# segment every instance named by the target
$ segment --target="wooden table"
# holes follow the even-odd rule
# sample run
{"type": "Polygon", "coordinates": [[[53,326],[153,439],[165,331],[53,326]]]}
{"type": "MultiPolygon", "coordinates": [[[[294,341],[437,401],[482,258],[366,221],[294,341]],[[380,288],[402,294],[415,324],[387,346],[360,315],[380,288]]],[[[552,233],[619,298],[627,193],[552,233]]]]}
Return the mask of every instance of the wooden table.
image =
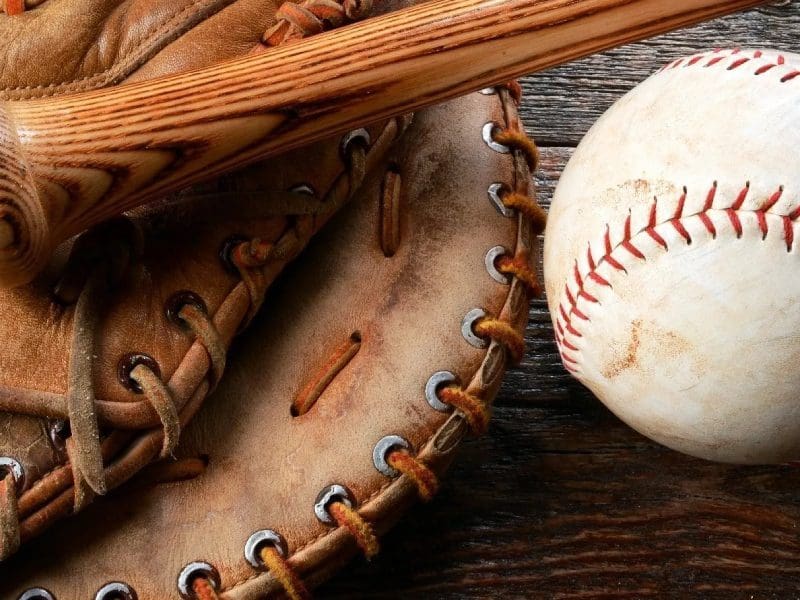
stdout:
{"type": "MultiPolygon", "coordinates": [[[[532,305],[527,337],[529,351],[521,366],[509,374],[498,399],[493,425],[487,437],[468,441],[436,500],[411,512],[397,529],[384,539],[383,552],[371,564],[361,559],[318,592],[320,598],[657,598],[800,599],[800,471],[786,467],[736,467],[706,463],[666,450],[629,430],[565,373],[557,356],[545,301],[532,305]]],[[[557,179],[572,150],[593,122],[621,95],[669,60],[712,46],[770,47],[800,53],[800,0],[791,0],[583,60],[524,80],[525,99],[523,109],[526,127],[544,150],[544,164],[537,176],[540,199],[547,206],[557,179]]]]}

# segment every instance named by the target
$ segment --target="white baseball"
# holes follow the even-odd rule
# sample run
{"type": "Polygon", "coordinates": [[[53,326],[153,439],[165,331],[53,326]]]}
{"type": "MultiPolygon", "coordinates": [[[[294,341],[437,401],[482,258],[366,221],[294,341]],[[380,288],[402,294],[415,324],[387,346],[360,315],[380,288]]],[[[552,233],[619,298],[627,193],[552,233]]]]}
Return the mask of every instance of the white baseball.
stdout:
{"type": "Polygon", "coordinates": [[[770,51],[719,50],[681,59],[665,67],[619,101],[599,120],[579,146],[560,180],[551,209],[544,251],[547,292],[562,362],[570,371],[624,421],[643,434],[671,448],[706,459],[740,463],[771,463],[800,458],[800,56],[770,51]]]}

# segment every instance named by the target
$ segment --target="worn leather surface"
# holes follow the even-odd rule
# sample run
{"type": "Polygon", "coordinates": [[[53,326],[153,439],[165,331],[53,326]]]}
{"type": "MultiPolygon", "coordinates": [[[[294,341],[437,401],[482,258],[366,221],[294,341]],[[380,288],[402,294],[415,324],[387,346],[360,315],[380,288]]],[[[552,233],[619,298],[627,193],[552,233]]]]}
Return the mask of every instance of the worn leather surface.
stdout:
{"type": "Polygon", "coordinates": [[[47,0],[36,8],[14,16],[0,14],[0,53],[3,57],[0,84],[3,98],[19,99],[72,92],[103,87],[135,78],[148,78],[206,65],[251,51],[263,32],[274,23],[275,10],[281,3],[277,0],[47,0]]]}
{"type": "Polygon", "coordinates": [[[492,95],[476,94],[417,114],[405,136],[359,194],[312,243],[270,294],[267,307],[234,349],[227,377],[187,429],[178,453],[180,458],[207,457],[206,471],[194,479],[123,492],[97,502],[89,511],[59,526],[1,567],[0,596],[15,595],[32,586],[44,586],[59,599],[90,598],[105,582],[122,581],[134,588],[140,600],[177,599],[176,580],[183,566],[195,560],[209,561],[220,572],[224,598],[253,599],[281,593],[272,577],[249,566],[242,555],[245,542],[257,529],[274,529],[286,538],[293,566],[310,585],[319,583],[356,551],[348,532],[318,522],[312,510],[319,491],[336,482],[352,490],[362,516],[383,533],[415,499],[416,490],[405,477],[390,479],[378,472],[371,461],[374,444],[387,434],[405,437],[419,457],[441,474],[468,428],[460,415],[437,412],[425,401],[424,386],[434,371],[451,370],[465,387],[491,401],[508,362],[505,348],[494,342],[482,349],[469,345],[461,333],[462,318],[476,306],[522,330],[527,317],[527,295],[520,281],[502,285],[490,276],[484,263],[488,249],[501,245],[519,255],[536,257],[529,223],[522,216],[502,217],[486,193],[493,182],[526,192],[529,184],[528,168],[518,155],[497,153],[483,142],[481,130],[488,121],[503,125],[518,117],[507,89],[492,95]],[[289,412],[292,401],[333,353],[356,331],[362,339],[361,349],[330,384],[309,412],[296,418],[289,412]],[[402,178],[400,201],[400,243],[394,256],[386,257],[379,237],[382,187],[386,169],[395,169],[402,178]]]}
{"type": "MultiPolygon", "coordinates": [[[[229,270],[220,258],[221,249],[230,237],[288,244],[293,251],[262,269],[262,286],[267,285],[333,212],[346,202],[360,183],[352,174],[339,137],[186,191],[158,205],[127,215],[142,232],[143,248],[103,303],[92,359],[96,400],[111,407],[124,405],[128,411],[101,426],[132,431],[131,438],[113,452],[114,463],[108,475],[112,486],[126,479],[157,454],[160,432],[155,414],[141,397],[119,383],[119,359],[132,352],[153,356],[186,421],[211,387],[208,352],[188,332],[168,319],[164,310],[172,294],[189,289],[202,299],[225,345],[229,344],[256,302],[236,273],[229,270]],[[305,186],[305,193],[293,192],[299,184],[305,186]]],[[[50,0],[18,16],[0,15],[0,98],[15,99],[66,93],[157,76],[204,65],[259,49],[263,31],[273,24],[277,3],[270,0],[213,1],[209,0],[50,0]]],[[[0,403],[12,410],[27,398],[52,395],[55,401],[66,394],[71,340],[74,333],[74,302],[56,302],[52,291],[67,271],[69,243],[56,256],[48,271],[31,285],[0,293],[0,403]]],[[[54,520],[71,512],[72,478],[63,445],[49,435],[51,420],[9,412],[0,414],[0,455],[14,457],[25,469],[25,486],[20,501],[23,540],[38,534],[54,520]]],[[[368,167],[380,159],[401,129],[396,120],[369,127],[368,167]]]]}
{"type": "Polygon", "coordinates": [[[797,272],[800,163],[796,149],[800,142],[800,55],[769,50],[717,50],[676,59],[619,100],[589,131],[565,170],[554,197],[545,260],[548,298],[564,364],[620,418],[641,433],[669,447],[707,460],[751,464],[790,462],[800,458],[800,409],[794,365],[800,360],[795,334],[799,284],[797,272]]]}

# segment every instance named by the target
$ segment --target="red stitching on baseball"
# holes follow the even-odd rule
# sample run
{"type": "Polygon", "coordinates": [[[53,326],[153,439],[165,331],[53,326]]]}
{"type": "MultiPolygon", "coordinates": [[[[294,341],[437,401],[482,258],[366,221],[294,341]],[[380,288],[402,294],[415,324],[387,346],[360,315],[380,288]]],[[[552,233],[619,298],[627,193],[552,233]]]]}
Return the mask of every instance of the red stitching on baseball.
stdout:
{"type": "MultiPolygon", "coordinates": [[[[710,68],[722,62],[727,58],[734,57],[741,54],[741,49],[736,48],[727,53],[720,49],[715,49],[708,61],[701,65],[705,68],[710,68]]],[[[726,70],[731,71],[739,69],[746,64],[758,60],[768,60],[762,51],[756,50],[750,57],[744,56],[737,58],[727,66],[726,70]]],[[[682,66],[688,68],[697,65],[710,55],[701,53],[690,58],[685,57],[668,64],[661,70],[672,69],[682,66]]],[[[765,74],[777,68],[787,66],[785,55],[777,55],[774,62],[761,65],[752,73],[757,76],[765,74]]],[[[783,75],[779,81],[785,84],[800,77],[800,70],[794,70],[783,75]]]]}
{"type": "Polygon", "coordinates": [[[617,261],[610,256],[612,251],[610,236],[610,227],[607,225],[604,241],[605,245],[605,255],[604,257],[610,265],[616,269],[621,271],[625,271],[624,267],[617,261]]]}
{"type": "Polygon", "coordinates": [[[603,286],[607,287],[611,287],[609,282],[594,271],[591,271],[588,275],[588,277],[597,283],[603,286]]]}
{"type": "Polygon", "coordinates": [[[591,252],[591,247],[590,245],[587,249],[587,256],[589,266],[590,264],[590,269],[593,270],[596,268],[596,265],[591,252]]]}
{"type": "MultiPolygon", "coordinates": [[[[687,188],[684,186],[682,194],[679,199],[676,210],[673,216],[673,219],[679,219],[682,217],[688,192],[687,188]]],[[[652,217],[652,210],[651,215],[652,217]]]]}
{"type": "Polygon", "coordinates": [[[574,281],[577,286],[575,292],[570,290],[569,283],[565,284],[565,294],[568,304],[560,303],[556,320],[556,340],[565,368],[574,374],[579,363],[574,357],[566,353],[565,349],[574,352],[580,351],[567,337],[567,332],[578,339],[584,336],[572,325],[575,317],[582,321],[591,322],[591,318],[577,306],[576,297],[592,304],[600,304],[600,300],[585,289],[586,282],[591,281],[605,287],[613,288],[610,283],[597,272],[598,266],[604,263],[617,270],[627,273],[627,269],[611,255],[618,249],[624,249],[639,259],[646,260],[645,255],[634,245],[633,240],[637,235],[646,234],[665,250],[669,250],[666,241],[656,230],[657,225],[672,225],[688,245],[693,241],[683,221],[688,218],[697,217],[714,240],[717,236],[717,228],[708,213],[715,210],[726,215],[737,238],[742,238],[744,227],[739,212],[752,213],[756,218],[758,227],[764,241],[769,233],[767,214],[781,218],[787,251],[791,253],[794,243],[794,224],[800,217],[800,206],[796,207],[787,216],[768,212],[774,208],[784,195],[785,189],[782,185],[757,209],[745,210],[741,207],[750,193],[750,181],[742,188],[731,207],[714,209],[713,205],[718,191],[718,183],[714,182],[707,194],[703,208],[696,214],[685,216],[684,212],[688,191],[684,188],[672,217],[660,223],[657,222],[657,198],[653,200],[647,225],[636,234],[632,234],[631,213],[625,218],[623,239],[614,246],[611,241],[610,227],[607,223],[603,243],[605,253],[598,261],[594,260],[590,244],[587,250],[588,270],[582,274],[577,261],[573,270],[574,281]]]}
{"type": "Polygon", "coordinates": [[[585,321],[589,321],[589,320],[588,316],[587,316],[576,307],[572,307],[571,314],[576,316],[582,320],[585,321]]]}
{"type": "Polygon", "coordinates": [[[580,274],[579,269],[578,261],[576,260],[574,264],[574,275],[575,279],[579,286],[579,287],[583,287],[583,280],[580,274]]]}
{"type": "Polygon", "coordinates": [[[691,244],[692,240],[690,235],[686,229],[682,221],[676,219],[671,221],[671,223],[679,234],[686,240],[687,244],[691,244]]]}
{"type": "MultiPolygon", "coordinates": [[[[704,210],[706,211],[711,209],[715,200],[718,187],[718,183],[715,181],[707,194],[706,201],[704,206],[704,210]]],[[[684,188],[684,203],[685,201],[685,197],[687,192],[686,188],[684,188]]]]}
{"type": "Polygon", "coordinates": [[[745,186],[739,194],[736,200],[731,207],[734,210],[740,210],[749,193],[750,187],[750,182],[747,182],[745,186]]]}
{"type": "Polygon", "coordinates": [[[578,348],[571,344],[568,340],[564,339],[562,342],[563,345],[570,350],[578,352],[578,348]]]}
{"type": "Polygon", "coordinates": [[[789,216],[783,216],[784,231],[784,235],[786,240],[787,248],[787,252],[790,252],[794,242],[793,223],[793,219],[789,216]]]}
{"type": "Polygon", "coordinates": [[[729,218],[732,226],[736,233],[737,240],[743,235],[743,228],[736,209],[730,208],[725,211],[729,218]]]}
{"type": "Polygon", "coordinates": [[[571,306],[574,307],[576,303],[576,302],[569,289],[569,285],[565,284],[565,294],[571,306]]]}
{"type": "Polygon", "coordinates": [[[561,316],[564,321],[567,322],[569,321],[569,318],[562,304],[561,306],[560,304],[559,309],[561,313],[561,316]]]}
{"type": "Polygon", "coordinates": [[[738,59],[731,64],[728,68],[729,71],[732,70],[736,69],[745,64],[751,60],[750,58],[744,57],[746,58],[742,58],[738,59]]]}
{"type": "Polygon", "coordinates": [[[709,216],[705,212],[700,214],[700,218],[702,223],[712,236],[713,239],[716,239],[717,232],[715,227],[709,216]]]}
{"type": "Polygon", "coordinates": [[[782,185],[777,192],[772,195],[761,209],[761,210],[766,212],[770,210],[781,198],[784,192],[784,188],[782,185]]]}

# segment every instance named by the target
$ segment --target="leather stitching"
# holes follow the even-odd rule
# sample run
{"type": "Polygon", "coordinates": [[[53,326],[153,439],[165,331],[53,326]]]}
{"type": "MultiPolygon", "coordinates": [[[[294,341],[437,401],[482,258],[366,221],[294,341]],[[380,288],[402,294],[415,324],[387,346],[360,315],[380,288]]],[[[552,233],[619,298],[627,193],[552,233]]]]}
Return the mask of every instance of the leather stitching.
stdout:
{"type": "MultiPolygon", "coordinates": [[[[359,503],[359,507],[364,507],[382,496],[390,487],[398,487],[402,496],[400,501],[404,501],[417,494],[417,487],[405,477],[387,480],[371,494],[359,503]]],[[[420,448],[424,448],[417,456],[418,460],[425,461],[431,454],[430,447],[434,440],[443,433],[453,419],[465,423],[465,419],[457,413],[453,413],[445,423],[423,441],[420,448]]],[[[312,538],[296,548],[292,554],[288,556],[287,560],[291,561],[292,557],[337,533],[338,528],[332,528],[312,538]]],[[[485,352],[483,361],[472,377],[471,381],[479,380],[484,372],[491,368],[488,363],[490,357],[496,349],[499,343],[493,340],[485,352]]],[[[253,574],[237,581],[228,587],[221,589],[219,593],[233,592],[250,582],[260,578],[270,578],[271,574],[262,572],[253,574]]],[[[519,228],[516,244],[517,248],[530,246],[531,240],[524,240],[525,232],[531,233],[525,222],[525,215],[518,215],[519,228]]],[[[528,183],[516,181],[521,171],[519,167],[521,161],[527,169],[527,158],[515,152],[511,154],[514,165],[515,190],[522,185],[527,187],[528,183]]],[[[497,90],[506,115],[515,114],[516,109],[513,105],[511,94],[507,94],[505,90],[497,90]]],[[[519,293],[519,287],[525,287],[524,282],[515,279],[506,297],[505,306],[511,305],[513,296],[519,293]]],[[[524,302],[522,310],[528,311],[528,305],[524,302]]]]}
{"type": "MultiPolygon", "coordinates": [[[[30,495],[33,490],[41,486],[47,478],[64,469],[71,469],[68,459],[53,468],[44,475],[24,493],[25,496],[30,495]]],[[[248,288],[244,281],[239,281],[225,297],[220,304],[217,310],[217,315],[226,303],[235,301],[235,297],[248,288]]],[[[182,404],[178,407],[180,411],[184,406],[197,392],[208,378],[207,375],[208,369],[206,369],[206,376],[199,378],[195,387],[191,389],[185,398],[181,398],[182,404]]],[[[183,360],[178,366],[170,379],[168,386],[184,366],[188,358],[185,358],[198,346],[202,346],[199,341],[195,340],[188,348],[183,360]]],[[[67,485],[54,491],[50,498],[46,499],[38,505],[45,504],[48,500],[61,494],[71,486],[67,485]]],[[[296,234],[295,229],[291,228],[285,232],[281,239],[286,239],[293,238],[296,234]]],[[[35,509],[24,515],[23,520],[36,513],[38,509],[35,509]]],[[[341,176],[347,174],[347,169],[343,169],[341,176]]],[[[335,182],[330,189],[334,189],[336,185],[335,182]]],[[[244,294],[249,298],[249,293],[244,294]]],[[[124,456],[124,449],[121,454],[124,456]]]]}
{"type": "Polygon", "coordinates": [[[191,4],[183,8],[137,44],[127,55],[102,71],[77,79],[46,85],[6,87],[1,90],[6,93],[16,93],[40,90],[44,92],[40,97],[59,92],[64,88],[76,87],[69,91],[77,91],[98,88],[118,81],[134,71],[181,36],[201,23],[211,15],[236,2],[236,0],[193,0],[191,4]],[[184,26],[176,29],[158,45],[151,47],[154,42],[166,32],[175,27],[175,23],[184,20],[186,15],[195,13],[195,18],[187,20],[184,26]],[[204,10],[203,5],[209,7],[204,10]]]}

